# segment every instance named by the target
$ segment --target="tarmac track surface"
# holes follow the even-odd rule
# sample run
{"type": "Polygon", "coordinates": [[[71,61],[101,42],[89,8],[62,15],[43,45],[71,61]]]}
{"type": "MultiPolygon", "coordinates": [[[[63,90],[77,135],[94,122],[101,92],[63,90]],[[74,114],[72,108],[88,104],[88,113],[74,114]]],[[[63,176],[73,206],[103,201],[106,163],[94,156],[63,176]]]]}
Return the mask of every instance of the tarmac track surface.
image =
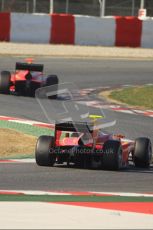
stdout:
{"type": "MultiPolygon", "coordinates": [[[[128,170],[119,172],[115,172],[94,170],[88,170],[69,168],[59,166],[52,168],[43,168],[30,163],[23,164],[1,164],[0,171],[0,189],[8,189],[45,190],[80,190],[103,191],[136,192],[152,192],[153,184],[152,180],[153,168],[149,170],[135,169],[132,167],[128,170]]],[[[132,84],[142,84],[153,83],[152,61],[134,60],[129,60],[83,59],[73,59],[51,58],[35,58],[35,63],[43,63],[45,66],[45,72],[49,74],[57,74],[60,79],[60,83],[67,82],[75,82],[80,89],[97,87],[102,86],[113,86],[132,84]]],[[[35,99],[33,98],[27,98],[8,95],[0,95],[0,115],[20,117],[47,122],[45,117],[35,99]]],[[[129,138],[135,138],[139,136],[148,136],[153,140],[153,119],[148,117],[118,113],[114,113],[118,124],[112,129],[118,132],[121,132],[129,138]]],[[[24,60],[18,57],[0,57],[0,70],[13,70],[16,63],[14,62],[24,60]]]]}

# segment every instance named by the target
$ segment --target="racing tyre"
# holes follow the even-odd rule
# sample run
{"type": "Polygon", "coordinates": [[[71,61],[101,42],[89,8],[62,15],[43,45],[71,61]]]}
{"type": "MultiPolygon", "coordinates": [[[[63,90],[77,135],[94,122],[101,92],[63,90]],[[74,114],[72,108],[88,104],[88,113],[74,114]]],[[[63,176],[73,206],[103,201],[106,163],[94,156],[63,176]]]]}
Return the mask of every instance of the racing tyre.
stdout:
{"type": "Polygon", "coordinates": [[[152,158],[152,147],[151,142],[149,138],[142,137],[135,139],[135,145],[134,154],[133,158],[135,166],[138,167],[148,168],[150,166],[152,158]]]}
{"type": "Polygon", "coordinates": [[[57,98],[58,84],[59,81],[57,75],[49,75],[47,78],[46,82],[46,86],[52,86],[52,91],[55,92],[56,92],[56,94],[48,97],[50,99],[56,99],[57,98]]]}
{"type": "Polygon", "coordinates": [[[35,155],[36,163],[40,166],[53,166],[55,162],[55,157],[50,151],[51,147],[54,147],[54,141],[55,143],[54,137],[50,136],[48,136],[42,135],[44,136],[40,136],[37,141],[35,151],[35,155]]]}
{"type": "Polygon", "coordinates": [[[108,170],[118,170],[122,168],[122,147],[120,141],[114,140],[109,140],[104,143],[103,151],[102,164],[102,168],[108,170]]]}
{"type": "Polygon", "coordinates": [[[0,75],[0,93],[7,94],[9,93],[10,83],[11,75],[9,71],[2,71],[0,75]]]}

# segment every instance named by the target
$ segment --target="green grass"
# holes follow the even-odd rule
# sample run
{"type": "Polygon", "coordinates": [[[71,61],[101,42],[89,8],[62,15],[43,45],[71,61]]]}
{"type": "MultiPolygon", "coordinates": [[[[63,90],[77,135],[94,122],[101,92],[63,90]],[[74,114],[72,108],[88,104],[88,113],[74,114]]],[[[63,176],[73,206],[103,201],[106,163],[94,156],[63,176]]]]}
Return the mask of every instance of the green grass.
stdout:
{"type": "Polygon", "coordinates": [[[153,86],[144,86],[142,87],[131,87],[120,90],[112,91],[110,95],[108,96],[112,99],[114,99],[121,102],[128,104],[128,105],[141,107],[147,109],[153,109],[153,86]]]}
{"type": "Polygon", "coordinates": [[[46,128],[34,126],[28,124],[24,124],[15,122],[11,122],[3,120],[0,120],[0,128],[13,129],[17,131],[22,132],[25,134],[26,134],[38,137],[42,135],[53,135],[53,130],[50,128],[46,128]]]}
{"type": "Polygon", "coordinates": [[[43,202],[153,202],[153,197],[136,197],[118,196],[97,196],[93,195],[85,196],[64,195],[9,195],[1,194],[0,197],[0,201],[16,201],[22,202],[20,201],[43,202]]]}

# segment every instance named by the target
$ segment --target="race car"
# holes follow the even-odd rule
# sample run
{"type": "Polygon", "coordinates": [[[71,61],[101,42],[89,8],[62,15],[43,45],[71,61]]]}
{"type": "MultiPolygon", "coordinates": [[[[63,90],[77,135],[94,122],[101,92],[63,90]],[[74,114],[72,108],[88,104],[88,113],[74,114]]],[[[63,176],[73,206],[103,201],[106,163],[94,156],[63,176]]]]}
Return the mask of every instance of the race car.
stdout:
{"type": "Polygon", "coordinates": [[[148,168],[150,166],[152,158],[152,147],[150,139],[146,137],[140,137],[135,140],[126,139],[123,135],[106,133],[99,129],[95,130],[93,128],[93,123],[85,122],[71,122],[57,123],[55,125],[55,132],[54,136],[40,136],[37,141],[35,151],[35,158],[37,165],[42,166],[53,166],[55,163],[60,164],[67,163],[67,165],[71,164],[71,163],[78,167],[85,168],[99,168],[109,170],[119,170],[128,167],[130,162],[132,161],[136,167],[148,168]]]}
{"type": "MultiPolygon", "coordinates": [[[[29,60],[28,58],[27,62],[18,62],[16,63],[15,72],[11,73],[8,71],[2,71],[0,75],[0,93],[4,94],[8,94],[11,92],[17,94],[15,95],[30,96],[35,96],[35,92],[38,88],[46,86],[54,85],[54,91],[57,92],[58,86],[58,78],[56,75],[52,75],[44,76],[43,71],[44,66],[41,64],[34,64],[31,59],[29,60]]],[[[56,94],[51,97],[56,100],[57,95],[58,94],[56,94]]]]}

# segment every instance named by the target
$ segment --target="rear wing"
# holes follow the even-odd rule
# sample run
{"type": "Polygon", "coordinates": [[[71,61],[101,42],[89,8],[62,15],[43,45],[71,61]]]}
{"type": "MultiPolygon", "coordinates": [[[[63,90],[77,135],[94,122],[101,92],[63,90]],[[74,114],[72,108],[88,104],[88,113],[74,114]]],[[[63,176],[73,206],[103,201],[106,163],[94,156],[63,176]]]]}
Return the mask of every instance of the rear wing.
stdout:
{"type": "Polygon", "coordinates": [[[43,72],[44,65],[42,64],[33,64],[33,63],[31,64],[27,63],[23,63],[17,62],[16,65],[16,70],[25,70],[37,72],[43,72]]]}
{"type": "Polygon", "coordinates": [[[56,122],[55,127],[56,132],[57,130],[62,131],[77,132],[85,132],[83,131],[88,130],[91,134],[93,125],[86,122],[65,122],[63,123],[57,123],[56,122]]]}

